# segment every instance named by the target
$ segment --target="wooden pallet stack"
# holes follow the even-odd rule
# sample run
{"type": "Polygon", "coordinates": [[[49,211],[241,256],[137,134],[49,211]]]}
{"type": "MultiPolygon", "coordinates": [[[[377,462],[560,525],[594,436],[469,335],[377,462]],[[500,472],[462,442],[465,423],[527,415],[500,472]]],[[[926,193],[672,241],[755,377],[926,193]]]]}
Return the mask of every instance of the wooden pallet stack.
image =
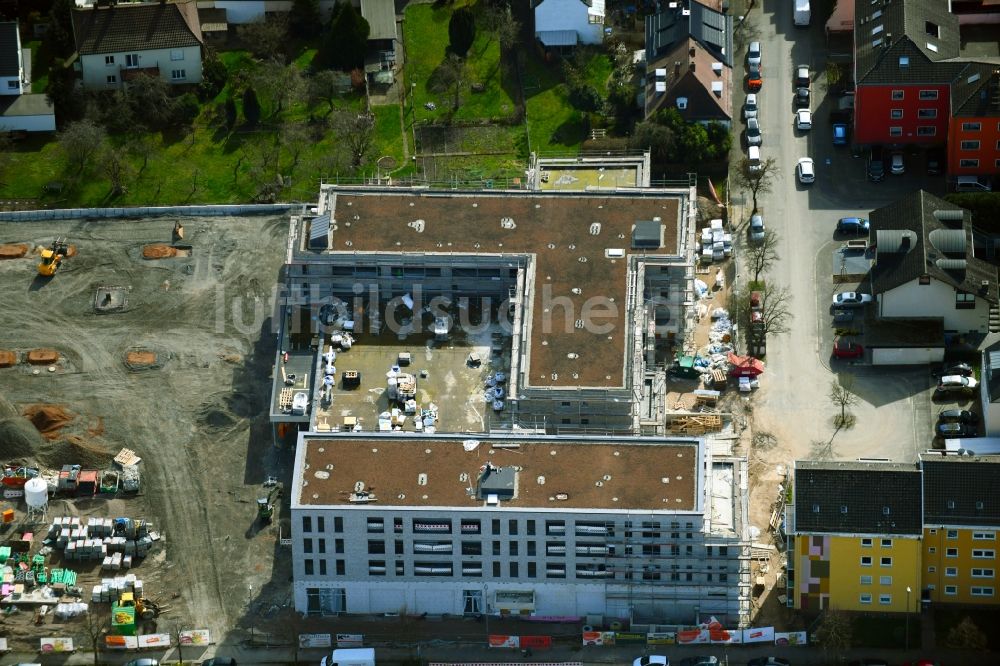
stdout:
{"type": "Polygon", "coordinates": [[[699,414],[695,415],[689,415],[679,416],[672,419],[669,425],[670,431],[675,434],[700,435],[710,432],[721,430],[722,423],[720,414],[699,414]]]}

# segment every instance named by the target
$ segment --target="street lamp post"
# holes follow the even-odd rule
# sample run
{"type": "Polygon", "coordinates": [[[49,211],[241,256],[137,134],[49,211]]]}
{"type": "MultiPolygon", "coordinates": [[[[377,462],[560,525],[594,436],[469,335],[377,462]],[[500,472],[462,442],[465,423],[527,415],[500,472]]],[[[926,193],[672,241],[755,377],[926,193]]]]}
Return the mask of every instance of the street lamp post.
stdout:
{"type": "Polygon", "coordinates": [[[254,630],[254,625],[252,615],[252,585],[248,585],[248,604],[247,611],[248,617],[250,621],[251,639],[251,647],[253,646],[255,641],[254,630]]]}
{"type": "Polygon", "coordinates": [[[910,603],[911,587],[907,585],[906,590],[907,597],[906,600],[906,613],[905,636],[905,648],[908,652],[909,648],[909,636],[910,610],[910,603]]]}

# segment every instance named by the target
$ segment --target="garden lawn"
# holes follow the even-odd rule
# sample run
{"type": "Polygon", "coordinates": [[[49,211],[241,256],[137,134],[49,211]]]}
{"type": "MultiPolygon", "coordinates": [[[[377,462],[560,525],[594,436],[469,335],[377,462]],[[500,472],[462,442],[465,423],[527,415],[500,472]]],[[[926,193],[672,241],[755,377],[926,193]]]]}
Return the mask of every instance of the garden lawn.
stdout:
{"type": "MultiPolygon", "coordinates": [[[[436,8],[430,4],[412,4],[407,7],[403,24],[407,58],[406,62],[405,85],[412,88],[415,117],[418,121],[443,119],[448,115],[453,105],[453,93],[449,90],[430,90],[427,83],[433,80],[435,72],[447,56],[446,49],[449,43],[448,26],[452,12],[460,6],[476,7],[477,1],[457,0],[452,5],[436,8]],[[424,105],[432,101],[437,108],[430,112],[424,105]]],[[[495,119],[507,117],[514,112],[515,104],[510,93],[517,84],[513,77],[501,67],[499,42],[480,28],[466,58],[467,72],[460,91],[460,106],[452,117],[456,120],[495,119]],[[486,88],[481,92],[472,92],[472,85],[479,83],[486,88]]]]}
{"type": "MultiPolygon", "coordinates": [[[[145,169],[141,170],[143,159],[125,150],[123,137],[111,136],[109,141],[128,165],[132,176],[126,179],[128,192],[111,200],[107,198],[111,187],[101,162],[97,162],[82,175],[67,172],[65,159],[55,136],[32,136],[18,143],[5,155],[6,167],[0,197],[37,199],[52,207],[89,207],[107,205],[167,205],[205,203],[244,203],[252,201],[257,187],[248,174],[251,165],[244,155],[274,142],[281,122],[251,132],[241,128],[230,134],[218,125],[223,105],[231,91],[228,84],[215,98],[205,103],[191,128],[176,131],[154,132],[147,137],[154,146],[145,169]],[[46,194],[43,186],[52,182],[63,183],[62,191],[56,194],[46,194]]],[[[340,139],[328,130],[319,141],[310,141],[300,155],[297,166],[292,169],[292,157],[286,149],[281,151],[279,173],[291,177],[292,186],[281,193],[281,200],[314,200],[320,177],[334,178],[338,175],[328,157],[336,151],[340,139]]],[[[404,164],[398,104],[373,107],[376,124],[369,160],[353,178],[376,173],[375,160],[383,156],[395,157],[399,176],[412,172],[412,165],[404,164]]],[[[219,53],[231,76],[238,72],[252,70],[255,64],[245,50],[219,53]]],[[[305,122],[311,113],[304,102],[300,103],[282,113],[282,120],[305,122]]],[[[335,106],[364,109],[364,95],[349,94],[338,100],[335,106]]],[[[319,118],[326,114],[327,105],[321,104],[311,112],[319,118]]],[[[242,123],[242,96],[234,95],[241,118],[242,123]]],[[[312,55],[306,50],[301,59],[310,60],[312,55]]]]}
{"type": "MultiPolygon", "coordinates": [[[[545,63],[533,51],[527,55],[523,79],[529,137],[531,150],[543,154],[576,152],[587,137],[587,127],[584,113],[574,108],[569,99],[569,92],[563,76],[562,67],[559,62],[545,63]]],[[[612,70],[612,62],[605,53],[589,49],[585,78],[601,95],[602,99],[607,99],[607,82],[612,70]]]]}

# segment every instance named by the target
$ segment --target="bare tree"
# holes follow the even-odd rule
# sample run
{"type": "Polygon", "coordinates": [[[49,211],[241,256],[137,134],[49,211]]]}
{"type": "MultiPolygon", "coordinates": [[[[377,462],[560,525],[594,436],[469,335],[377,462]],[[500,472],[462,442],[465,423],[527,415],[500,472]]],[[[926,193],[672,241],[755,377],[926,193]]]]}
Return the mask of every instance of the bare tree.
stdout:
{"type": "Polygon", "coordinates": [[[947,643],[948,647],[958,649],[965,649],[979,651],[985,651],[988,647],[989,640],[987,636],[975,623],[968,615],[949,631],[947,637],[947,643]]]}
{"type": "Polygon", "coordinates": [[[286,66],[275,60],[270,60],[257,68],[251,76],[251,84],[260,97],[267,101],[269,108],[268,118],[273,118],[282,112],[286,106],[292,104],[301,97],[304,90],[304,82],[300,72],[295,65],[286,66]]]}
{"type": "Polygon", "coordinates": [[[854,386],[854,375],[846,373],[838,376],[838,379],[832,381],[830,389],[829,398],[834,405],[840,408],[840,413],[838,417],[835,417],[835,423],[838,428],[843,427],[849,427],[853,422],[853,416],[848,413],[849,408],[857,404],[858,398],[853,390],[854,386]]]}
{"type": "Polygon", "coordinates": [[[104,613],[98,615],[96,609],[89,609],[84,615],[86,636],[90,643],[92,648],[94,661],[94,666],[99,666],[100,662],[100,654],[103,638],[109,628],[109,622],[104,613]]]}
{"type": "Polygon", "coordinates": [[[371,148],[375,133],[375,119],[372,113],[358,113],[347,108],[334,114],[332,121],[333,128],[340,140],[344,142],[350,153],[352,167],[356,168],[360,166],[371,148]]]}
{"type": "Polygon", "coordinates": [[[66,156],[68,164],[76,169],[76,174],[82,174],[85,169],[96,156],[100,154],[106,140],[106,134],[103,128],[87,119],[71,123],[59,135],[59,144],[66,156]]]}
{"type": "Polygon", "coordinates": [[[127,183],[131,175],[131,166],[122,156],[121,151],[113,147],[108,147],[102,159],[104,171],[111,183],[111,190],[108,196],[112,198],[127,193],[127,183]]]}
{"type": "Polygon", "coordinates": [[[467,73],[465,60],[454,54],[449,54],[440,66],[440,72],[442,81],[447,88],[451,90],[453,97],[453,109],[456,110],[460,107],[460,95],[467,73]]]}
{"type": "Polygon", "coordinates": [[[512,48],[517,42],[521,27],[520,22],[515,19],[508,4],[498,2],[489,5],[483,14],[482,20],[487,32],[496,37],[502,49],[506,51],[512,48]]]}
{"type": "Polygon", "coordinates": [[[780,257],[777,251],[779,239],[776,232],[768,228],[764,233],[762,240],[747,244],[746,255],[747,264],[753,276],[753,283],[759,282],[760,276],[768,270],[780,257]]]}
{"type": "Polygon", "coordinates": [[[301,155],[311,145],[311,133],[309,127],[302,123],[289,123],[282,126],[280,137],[284,148],[290,156],[292,161],[288,171],[293,172],[298,167],[301,155]]]}
{"type": "Polygon", "coordinates": [[[825,651],[832,652],[836,655],[851,648],[853,641],[853,630],[850,617],[840,611],[832,610],[826,610],[823,614],[815,633],[816,640],[821,644],[825,651]]]}
{"type": "Polygon", "coordinates": [[[149,159],[156,154],[157,150],[156,144],[150,135],[146,134],[142,134],[131,137],[126,146],[126,150],[132,155],[143,160],[136,175],[137,178],[141,177],[148,165],[149,159]]]}
{"type": "Polygon", "coordinates": [[[734,177],[735,182],[738,187],[750,191],[752,195],[754,214],[758,209],[758,196],[770,192],[773,186],[774,178],[781,172],[774,158],[768,158],[755,167],[750,162],[748,158],[743,158],[737,167],[734,177]]]}
{"type": "Polygon", "coordinates": [[[768,282],[766,282],[751,290],[749,286],[744,290],[741,299],[744,311],[743,316],[744,324],[749,323],[752,306],[751,301],[751,292],[756,290],[760,295],[759,316],[755,322],[760,334],[765,335],[788,333],[789,323],[793,316],[789,308],[791,293],[788,288],[775,286],[768,282]]]}
{"type": "Polygon", "coordinates": [[[288,20],[287,13],[281,12],[273,12],[252,22],[240,25],[237,29],[237,34],[254,56],[259,59],[277,58],[284,60],[285,49],[288,42],[288,20]]]}
{"type": "Polygon", "coordinates": [[[333,112],[336,100],[341,97],[341,91],[343,90],[342,81],[344,74],[333,70],[322,70],[309,79],[308,90],[311,102],[324,101],[328,106],[328,114],[333,112]]]}

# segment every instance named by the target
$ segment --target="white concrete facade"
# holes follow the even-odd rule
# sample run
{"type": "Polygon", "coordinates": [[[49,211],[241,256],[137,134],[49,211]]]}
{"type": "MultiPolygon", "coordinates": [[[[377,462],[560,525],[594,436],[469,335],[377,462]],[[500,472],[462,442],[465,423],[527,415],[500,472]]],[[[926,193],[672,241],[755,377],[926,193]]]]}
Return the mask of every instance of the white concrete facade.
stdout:
{"type": "MultiPolygon", "coordinates": [[[[528,613],[540,616],[579,616],[597,614],[612,618],[686,622],[710,614],[731,625],[749,621],[748,524],[742,486],[746,469],[734,459],[714,461],[703,440],[686,440],[699,450],[695,510],[550,509],[469,503],[465,506],[391,506],[391,501],[368,504],[313,505],[301,503],[305,473],[304,441],[324,438],[324,447],[337,448],[336,436],[300,432],[291,495],[293,594],[296,611],[312,614],[431,614],[528,613]],[[504,593],[521,593],[531,601],[511,603],[504,593]],[[728,478],[727,488],[717,487],[720,478],[728,478]]],[[[630,438],[621,441],[637,445],[678,440],[630,438]]]]}
{"type": "Polygon", "coordinates": [[[931,277],[927,284],[920,284],[920,280],[914,280],[878,295],[879,317],[886,319],[894,318],[917,319],[943,319],[943,326],[946,332],[969,333],[969,332],[988,333],[988,327],[990,303],[977,295],[974,300],[975,308],[959,309],[955,306],[957,290],[952,286],[931,277]]]}
{"type": "Polygon", "coordinates": [[[590,7],[581,0],[543,0],[535,8],[535,33],[572,30],[576,32],[580,44],[601,44],[604,36],[605,0],[592,0],[590,7]]]}
{"type": "Polygon", "coordinates": [[[925,365],[931,363],[941,362],[944,357],[944,346],[939,347],[889,347],[872,349],[872,365],[925,365]]]}
{"type": "Polygon", "coordinates": [[[199,84],[202,79],[202,53],[200,45],[186,47],[85,55],[80,57],[82,79],[84,88],[95,90],[118,88],[122,86],[123,74],[131,69],[159,68],[159,78],[169,84],[199,84]]]}

